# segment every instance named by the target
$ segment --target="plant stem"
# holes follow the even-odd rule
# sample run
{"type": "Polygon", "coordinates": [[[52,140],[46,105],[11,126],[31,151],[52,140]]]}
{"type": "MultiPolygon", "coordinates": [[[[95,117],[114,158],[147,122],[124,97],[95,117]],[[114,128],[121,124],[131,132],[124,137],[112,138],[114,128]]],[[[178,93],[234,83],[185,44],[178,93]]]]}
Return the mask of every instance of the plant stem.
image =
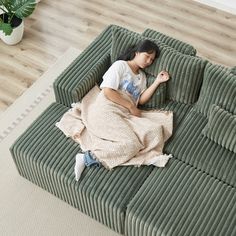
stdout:
{"type": "Polygon", "coordinates": [[[11,22],[15,14],[14,13],[9,17],[8,22],[10,25],[11,23],[11,22]]]}

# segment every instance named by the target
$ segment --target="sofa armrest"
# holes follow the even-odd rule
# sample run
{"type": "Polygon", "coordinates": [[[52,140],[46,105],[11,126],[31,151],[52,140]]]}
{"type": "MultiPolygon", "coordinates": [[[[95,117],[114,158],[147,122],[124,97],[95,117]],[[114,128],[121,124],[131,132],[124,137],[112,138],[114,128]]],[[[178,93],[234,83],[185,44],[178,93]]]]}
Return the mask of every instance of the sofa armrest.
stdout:
{"type": "Polygon", "coordinates": [[[74,87],[75,88],[70,88],[71,93],[71,97],[67,97],[69,98],[69,101],[76,102],[80,101],[89,91],[91,89],[97,84],[100,84],[102,80],[102,76],[103,76],[110,66],[110,55],[111,54],[107,53],[101,57],[98,61],[83,78],[81,78],[78,82],[74,87]]]}
{"type": "Polygon", "coordinates": [[[53,85],[55,96],[57,102],[70,107],[71,103],[76,102],[81,96],[75,90],[81,90],[77,88],[80,84],[84,84],[81,81],[85,78],[90,71],[101,58],[104,58],[104,55],[110,54],[110,51],[112,39],[112,30],[115,25],[110,25],[96,38],[68,67],[64,70],[54,82],[53,85]]]}
{"type": "Polygon", "coordinates": [[[90,64],[86,64],[86,60],[84,58],[82,63],[85,67],[77,68],[82,64],[78,64],[78,67],[75,65],[71,67],[66,71],[70,74],[64,73],[58,77],[60,79],[54,82],[54,89],[56,101],[68,107],[73,103],[80,101],[89,90],[98,83],[99,84],[101,80],[103,75],[110,66],[110,52],[106,52],[100,58],[95,61],[90,62],[90,64]]]}

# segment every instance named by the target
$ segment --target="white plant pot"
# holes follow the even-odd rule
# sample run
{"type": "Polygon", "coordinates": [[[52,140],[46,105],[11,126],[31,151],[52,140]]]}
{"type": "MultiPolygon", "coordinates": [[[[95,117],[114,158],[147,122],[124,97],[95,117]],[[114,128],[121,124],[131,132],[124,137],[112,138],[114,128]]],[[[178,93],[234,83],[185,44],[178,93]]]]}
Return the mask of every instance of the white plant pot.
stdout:
{"type": "Polygon", "coordinates": [[[13,33],[12,31],[11,35],[6,36],[1,30],[0,33],[0,37],[3,42],[9,45],[14,45],[18,43],[22,40],[23,36],[24,28],[24,21],[22,21],[20,25],[13,29],[13,33]]]}

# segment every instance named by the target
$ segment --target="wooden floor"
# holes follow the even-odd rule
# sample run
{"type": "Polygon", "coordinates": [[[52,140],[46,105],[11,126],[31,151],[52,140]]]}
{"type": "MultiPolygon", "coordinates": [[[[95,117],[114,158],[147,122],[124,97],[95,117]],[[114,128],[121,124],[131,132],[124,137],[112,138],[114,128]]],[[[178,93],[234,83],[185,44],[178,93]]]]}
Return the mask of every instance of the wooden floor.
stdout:
{"type": "Polygon", "coordinates": [[[28,88],[70,47],[74,47],[83,50],[108,24],[117,24],[138,32],[142,32],[145,28],[152,28],[169,35],[194,45],[198,52],[198,55],[206,58],[216,63],[225,65],[230,67],[236,65],[236,15],[232,15],[228,13],[211,8],[194,1],[186,0],[90,0],[59,0],[55,1],[47,0],[42,0],[38,5],[34,13],[30,17],[25,20],[25,34],[22,42],[14,46],[7,46],[0,40],[0,114],[9,106],[28,88]]]}

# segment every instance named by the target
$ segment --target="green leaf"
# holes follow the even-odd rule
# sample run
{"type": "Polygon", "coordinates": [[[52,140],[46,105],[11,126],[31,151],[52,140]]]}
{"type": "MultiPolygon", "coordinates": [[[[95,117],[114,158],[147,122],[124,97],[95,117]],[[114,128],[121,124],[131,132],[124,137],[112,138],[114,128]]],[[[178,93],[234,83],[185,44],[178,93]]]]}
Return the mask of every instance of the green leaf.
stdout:
{"type": "Polygon", "coordinates": [[[12,8],[12,6],[13,0],[0,0],[0,6],[4,6],[7,11],[7,12],[11,12],[12,8]]]}
{"type": "Polygon", "coordinates": [[[27,17],[32,14],[35,8],[36,4],[35,0],[13,0],[12,3],[12,8],[15,13],[15,14],[18,18],[22,19],[26,17],[27,17]]]}
{"type": "Polygon", "coordinates": [[[11,34],[13,30],[13,29],[10,24],[6,23],[0,22],[0,30],[2,30],[5,34],[6,36],[11,35],[11,34]]]}

